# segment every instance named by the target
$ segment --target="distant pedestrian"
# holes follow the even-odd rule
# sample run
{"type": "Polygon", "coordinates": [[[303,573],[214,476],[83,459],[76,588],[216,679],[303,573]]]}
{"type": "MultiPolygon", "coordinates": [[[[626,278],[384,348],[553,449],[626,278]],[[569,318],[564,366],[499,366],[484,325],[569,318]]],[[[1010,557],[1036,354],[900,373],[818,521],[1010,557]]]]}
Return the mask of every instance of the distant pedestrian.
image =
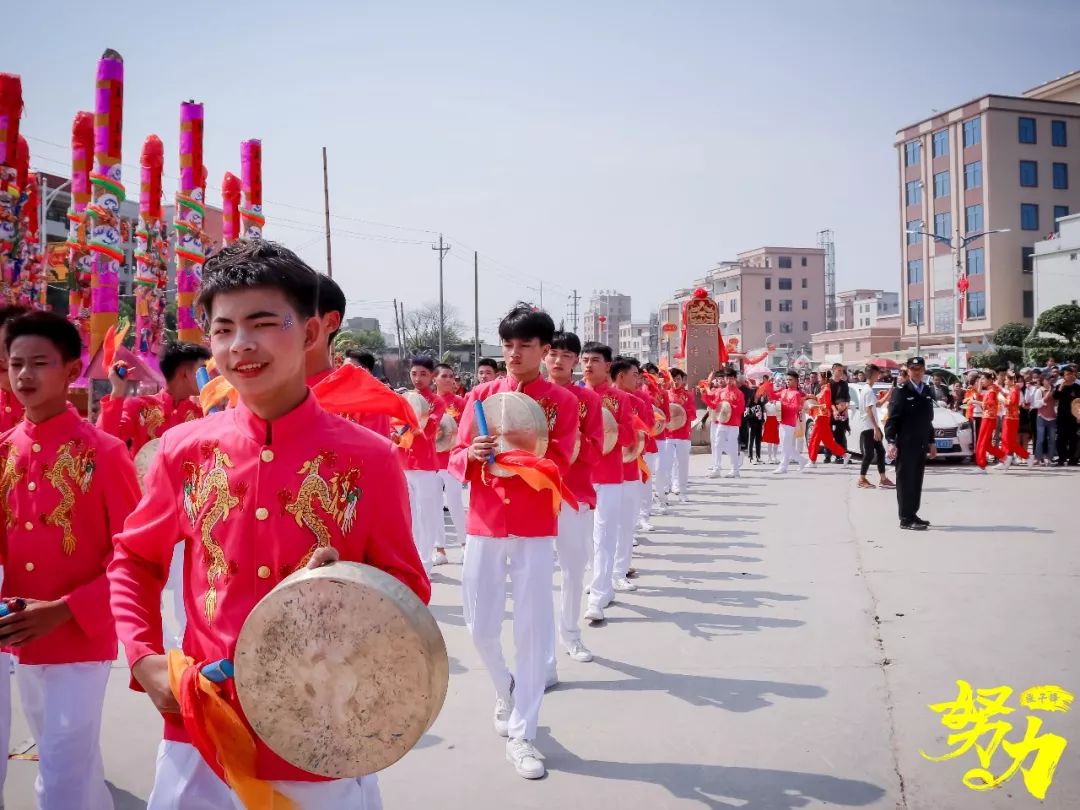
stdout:
{"type": "Polygon", "coordinates": [[[881,374],[881,369],[875,365],[871,364],[866,367],[866,377],[867,385],[860,395],[859,408],[864,417],[866,428],[860,433],[860,448],[862,455],[861,470],[857,485],[861,488],[876,488],[866,477],[871,464],[876,462],[879,475],[879,485],[884,488],[892,488],[896,485],[886,476],[886,453],[882,441],[884,436],[878,409],[877,395],[873,387],[881,374]]]}
{"type": "Polygon", "coordinates": [[[1080,442],[1077,435],[1078,421],[1072,406],[1076,401],[1080,400],[1080,385],[1077,381],[1076,366],[1069,365],[1064,368],[1061,381],[1052,394],[1057,406],[1057,428],[1058,466],[1068,465],[1075,466],[1080,462],[1080,442]]]}
{"type": "Polygon", "coordinates": [[[924,382],[925,362],[921,356],[914,356],[907,361],[908,382],[894,389],[890,399],[888,416],[885,426],[885,436],[889,443],[888,458],[896,461],[898,510],[901,530],[925,530],[931,524],[919,517],[924,473],[928,450],[931,460],[937,456],[933,425],[934,401],[928,385],[924,382]]]}

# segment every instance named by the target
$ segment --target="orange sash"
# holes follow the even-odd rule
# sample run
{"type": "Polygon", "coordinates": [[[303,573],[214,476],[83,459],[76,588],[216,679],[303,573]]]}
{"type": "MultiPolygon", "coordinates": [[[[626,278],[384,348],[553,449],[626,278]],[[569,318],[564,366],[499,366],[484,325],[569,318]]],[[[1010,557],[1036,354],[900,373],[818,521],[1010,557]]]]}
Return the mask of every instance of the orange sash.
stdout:
{"type": "Polygon", "coordinates": [[[563,501],[576,510],[580,507],[577,500],[565,486],[556,464],[549,459],[539,457],[532,453],[522,450],[512,450],[496,455],[495,462],[501,467],[511,472],[537,492],[548,490],[552,493],[554,515],[558,515],[563,501]]]}

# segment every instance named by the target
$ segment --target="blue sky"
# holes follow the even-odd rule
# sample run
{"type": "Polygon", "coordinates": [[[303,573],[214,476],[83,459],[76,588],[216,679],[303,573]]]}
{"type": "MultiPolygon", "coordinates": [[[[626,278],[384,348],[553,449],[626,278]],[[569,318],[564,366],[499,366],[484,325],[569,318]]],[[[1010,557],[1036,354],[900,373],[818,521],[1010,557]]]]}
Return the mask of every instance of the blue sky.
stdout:
{"type": "MultiPolygon", "coordinates": [[[[351,300],[350,314],[374,315],[392,332],[391,297],[414,307],[437,298],[437,263],[429,242],[441,230],[453,246],[446,263],[446,297],[472,325],[472,249],[481,251],[481,332],[491,337],[498,316],[518,298],[537,301],[543,276],[545,307],[561,318],[571,289],[615,288],[632,295],[635,319],[719,260],[762,244],[813,245],[819,228],[836,231],[839,286],[898,286],[894,132],[915,120],[987,92],[1013,94],[1080,67],[1074,38],[1080,27],[1080,4],[1061,1],[737,2],[334,2],[227,4],[190,1],[179,11],[167,4],[118,2],[111,26],[92,24],[93,13],[60,14],[56,3],[23,5],[7,33],[3,70],[22,73],[33,165],[66,172],[72,115],[91,106],[95,63],[105,46],[120,50],[126,61],[124,162],[135,167],[144,137],[153,131],[165,141],[167,176],[177,175],[178,107],[183,98],[204,101],[211,204],[226,170],[239,174],[239,142],[250,137],[263,138],[266,235],[294,248],[323,270],[321,146],[329,149],[335,275],[351,300]]],[[[138,188],[135,168],[124,170],[129,187],[138,188]]]]}

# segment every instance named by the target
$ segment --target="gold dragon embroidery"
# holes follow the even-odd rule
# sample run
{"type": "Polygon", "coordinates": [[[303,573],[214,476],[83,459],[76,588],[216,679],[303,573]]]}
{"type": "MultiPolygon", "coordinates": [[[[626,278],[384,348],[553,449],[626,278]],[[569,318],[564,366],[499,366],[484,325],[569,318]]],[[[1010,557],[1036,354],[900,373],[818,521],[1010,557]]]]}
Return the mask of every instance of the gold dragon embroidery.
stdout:
{"type": "Polygon", "coordinates": [[[76,546],[76,539],[71,526],[71,514],[75,504],[75,492],[73,485],[84,494],[89,491],[95,467],[95,451],[91,448],[74,453],[76,442],[70,441],[60,446],[55,461],[52,465],[46,465],[43,470],[44,475],[61,497],[60,501],[52,511],[43,518],[45,525],[62,528],[62,549],[66,555],[72,555],[76,546]]]}
{"type": "Polygon", "coordinates": [[[618,416],[619,412],[619,403],[617,397],[611,394],[605,394],[602,399],[603,406],[609,410],[613,415],[618,416]]]}
{"type": "Polygon", "coordinates": [[[303,463],[296,474],[305,476],[294,496],[286,490],[278,494],[285,513],[292,515],[298,526],[306,528],[315,536],[315,542],[293,570],[298,570],[304,567],[317,549],[331,545],[331,533],[315,509],[317,505],[333,518],[334,523],[346,533],[352,528],[361,491],[357,485],[359,470],[355,468],[333,474],[329,483],[321,472],[321,465],[334,465],[337,456],[332,451],[322,451],[312,459],[303,463]]]}
{"type": "Polygon", "coordinates": [[[557,419],[558,409],[557,404],[547,397],[542,397],[538,402],[545,416],[549,433],[554,430],[555,424],[557,419]]]}
{"type": "Polygon", "coordinates": [[[0,455],[4,455],[4,463],[2,473],[0,473],[0,509],[4,510],[5,515],[4,520],[6,526],[11,529],[15,524],[14,512],[10,505],[11,501],[11,494],[18,483],[22,478],[24,473],[17,466],[18,454],[17,450],[10,442],[6,442],[0,448],[0,455]]]}
{"type": "Polygon", "coordinates": [[[164,424],[165,418],[162,409],[156,406],[147,406],[142,409],[140,413],[140,420],[145,428],[150,438],[158,438],[157,433],[158,429],[164,424]]]}
{"type": "Polygon", "coordinates": [[[218,523],[227,519],[232,509],[241,505],[243,492],[239,490],[235,496],[230,490],[228,472],[234,465],[230,458],[219,446],[203,446],[202,451],[211,461],[209,468],[186,461],[184,466],[188,474],[184,486],[184,500],[185,510],[190,521],[195,527],[197,517],[210,501],[211,495],[215,496],[213,505],[201,518],[198,527],[201,542],[210,558],[206,573],[208,585],[204,603],[204,613],[208,621],[212,622],[217,608],[217,579],[228,573],[228,564],[221,546],[214,538],[212,532],[218,523]]]}

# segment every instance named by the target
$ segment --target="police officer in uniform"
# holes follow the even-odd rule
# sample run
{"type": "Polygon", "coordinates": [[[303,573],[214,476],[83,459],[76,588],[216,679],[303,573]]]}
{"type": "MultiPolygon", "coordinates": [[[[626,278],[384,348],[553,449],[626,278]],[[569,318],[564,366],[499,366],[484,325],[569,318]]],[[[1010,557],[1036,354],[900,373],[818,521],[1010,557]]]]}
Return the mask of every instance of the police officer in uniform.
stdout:
{"type": "Polygon", "coordinates": [[[927,454],[931,459],[936,457],[933,424],[934,400],[932,386],[925,382],[925,362],[923,357],[917,356],[907,360],[909,379],[905,384],[894,389],[890,398],[888,414],[884,429],[884,435],[889,444],[888,459],[895,459],[900,528],[908,530],[926,530],[931,524],[918,516],[927,454]]]}

